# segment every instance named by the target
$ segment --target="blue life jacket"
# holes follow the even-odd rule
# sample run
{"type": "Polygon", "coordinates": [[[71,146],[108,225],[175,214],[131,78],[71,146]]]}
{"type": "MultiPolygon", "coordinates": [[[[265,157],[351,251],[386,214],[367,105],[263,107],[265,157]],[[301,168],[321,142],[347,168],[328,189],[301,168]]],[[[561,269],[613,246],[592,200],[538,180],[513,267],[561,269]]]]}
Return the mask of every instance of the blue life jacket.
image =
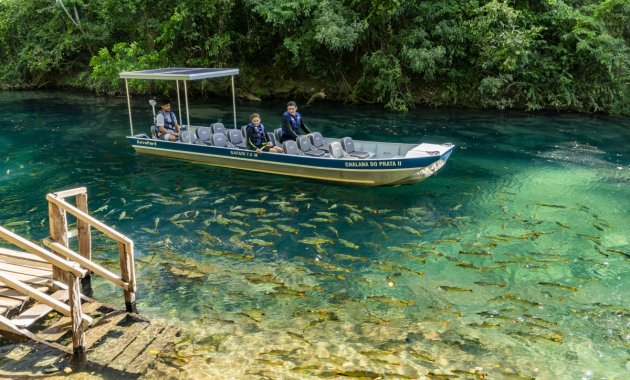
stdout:
{"type": "Polygon", "coordinates": [[[175,114],[171,111],[172,112],[169,112],[170,123],[169,120],[166,114],[162,109],[160,112],[164,118],[164,128],[168,130],[176,131],[176,128],[174,122],[176,118],[175,119],[175,114]]]}
{"type": "Polygon", "coordinates": [[[246,126],[249,128],[253,128],[253,136],[254,140],[253,143],[258,147],[260,147],[263,142],[267,142],[266,133],[264,125],[262,123],[257,127],[252,123],[251,122],[246,126]]]}
{"type": "Polygon", "coordinates": [[[287,110],[283,115],[288,117],[291,123],[291,126],[296,135],[300,135],[300,126],[302,118],[301,114],[298,112],[296,112],[296,116],[291,115],[287,110]]]}

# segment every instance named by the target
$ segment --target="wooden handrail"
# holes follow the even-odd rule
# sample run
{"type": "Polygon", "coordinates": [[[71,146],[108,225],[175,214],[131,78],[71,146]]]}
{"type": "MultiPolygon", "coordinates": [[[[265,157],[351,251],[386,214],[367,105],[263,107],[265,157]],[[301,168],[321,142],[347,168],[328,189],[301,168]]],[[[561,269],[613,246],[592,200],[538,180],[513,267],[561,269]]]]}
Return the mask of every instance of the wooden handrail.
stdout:
{"type": "Polygon", "coordinates": [[[55,252],[62,255],[67,258],[76,262],[85,268],[101,276],[126,290],[130,289],[129,283],[123,281],[121,277],[101,266],[83,257],[61,244],[45,238],[42,243],[55,252]]]}
{"type": "Polygon", "coordinates": [[[0,237],[1,237],[18,247],[23,249],[28,252],[34,254],[43,259],[49,262],[53,265],[78,277],[82,278],[87,274],[87,270],[80,268],[77,264],[63,260],[58,256],[40,247],[26,239],[1,226],[0,227],[0,237]]]}
{"type": "MultiPolygon", "coordinates": [[[[49,306],[55,310],[66,316],[71,316],[71,308],[67,305],[19,280],[13,279],[0,273],[0,282],[1,282],[14,289],[49,306]]],[[[92,323],[92,318],[83,314],[82,318],[85,323],[90,324],[92,323]]]]}
{"type": "Polygon", "coordinates": [[[47,200],[73,215],[78,219],[87,223],[96,228],[111,238],[117,241],[133,247],[133,241],[117,231],[111,228],[102,222],[83,212],[74,206],[66,202],[64,199],[57,198],[54,194],[50,193],[45,196],[47,200]]]}
{"type": "Polygon", "coordinates": [[[87,193],[87,188],[85,187],[81,187],[77,188],[55,192],[53,194],[55,197],[60,198],[64,198],[81,194],[83,194],[87,193]]]}

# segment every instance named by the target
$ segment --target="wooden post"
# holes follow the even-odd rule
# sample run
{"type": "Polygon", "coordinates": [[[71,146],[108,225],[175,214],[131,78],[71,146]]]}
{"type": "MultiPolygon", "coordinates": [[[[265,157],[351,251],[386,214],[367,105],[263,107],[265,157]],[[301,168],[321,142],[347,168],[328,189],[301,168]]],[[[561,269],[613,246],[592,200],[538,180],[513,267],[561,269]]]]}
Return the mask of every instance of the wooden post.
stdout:
{"type": "Polygon", "coordinates": [[[81,302],[81,295],[79,286],[80,282],[78,277],[68,274],[69,284],[68,282],[69,302],[71,311],[72,329],[73,355],[73,361],[78,370],[82,370],[86,363],[85,334],[82,320],[83,316],[81,302]]]}
{"type": "MultiPolygon", "coordinates": [[[[67,247],[68,245],[68,232],[67,227],[66,212],[56,205],[50,202],[49,203],[49,221],[50,239],[67,247]]],[[[68,283],[67,274],[63,271],[55,266],[53,266],[53,279],[64,283],[68,283]]]]}
{"type": "Polygon", "coordinates": [[[129,312],[137,313],[136,301],[135,290],[136,292],[135,270],[133,254],[133,247],[132,243],[128,243],[118,242],[119,259],[121,271],[121,278],[130,285],[128,290],[124,290],[124,295],[126,311],[129,312]]]}
{"type": "MultiPolygon", "coordinates": [[[[77,219],[78,239],[78,254],[90,261],[91,259],[91,229],[90,224],[80,219],[77,219]]],[[[76,200],[77,208],[87,214],[88,214],[88,201],[87,192],[76,195],[76,200]]],[[[88,272],[86,277],[82,278],[81,282],[83,293],[89,296],[92,296],[91,277],[91,272],[88,272]]]]}

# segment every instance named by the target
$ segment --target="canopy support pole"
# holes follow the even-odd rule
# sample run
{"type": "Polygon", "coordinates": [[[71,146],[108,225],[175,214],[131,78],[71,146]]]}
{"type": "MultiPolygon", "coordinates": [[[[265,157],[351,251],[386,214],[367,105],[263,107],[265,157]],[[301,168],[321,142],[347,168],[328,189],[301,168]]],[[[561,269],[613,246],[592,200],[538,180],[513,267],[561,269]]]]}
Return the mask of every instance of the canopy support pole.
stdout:
{"type": "Polygon", "coordinates": [[[130,128],[131,136],[135,135],[134,134],[133,131],[132,114],[130,100],[129,89],[128,85],[128,81],[125,77],[125,84],[126,92],[128,107],[129,118],[130,124],[130,128]]]}
{"type": "Polygon", "coordinates": [[[176,80],[177,101],[178,105],[180,118],[183,118],[182,110],[181,106],[180,95],[179,80],[176,80]]]}
{"type": "MultiPolygon", "coordinates": [[[[189,107],[187,93],[187,85],[185,80],[182,82],[184,83],[185,101],[186,112],[187,126],[187,127],[190,132],[190,126],[189,111],[189,107]]],[[[181,116],[181,113],[180,114],[181,116]]]]}
{"type": "Polygon", "coordinates": [[[233,102],[233,115],[234,125],[234,129],[237,129],[236,114],[235,95],[234,76],[233,74],[231,77],[232,94],[233,102]]]}

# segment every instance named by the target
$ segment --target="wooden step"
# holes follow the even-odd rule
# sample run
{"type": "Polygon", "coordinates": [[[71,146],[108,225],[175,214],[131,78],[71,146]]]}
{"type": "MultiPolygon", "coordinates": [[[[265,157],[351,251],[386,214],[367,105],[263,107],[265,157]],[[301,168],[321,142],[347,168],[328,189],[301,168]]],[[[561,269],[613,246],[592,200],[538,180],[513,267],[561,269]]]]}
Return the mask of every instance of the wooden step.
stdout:
{"type": "MultiPolygon", "coordinates": [[[[127,312],[120,310],[115,311],[105,315],[92,327],[88,329],[85,333],[85,346],[86,350],[90,349],[96,342],[104,336],[124,319],[127,317],[127,312]]],[[[68,347],[72,347],[71,343],[68,347]]]]}
{"type": "Polygon", "coordinates": [[[168,326],[151,342],[138,357],[137,357],[125,368],[125,372],[143,374],[147,369],[150,363],[154,361],[160,352],[162,352],[167,345],[175,340],[178,335],[180,330],[177,326],[168,326]]]}
{"type": "Polygon", "coordinates": [[[46,269],[52,272],[52,265],[44,260],[35,255],[29,253],[17,251],[5,248],[0,247],[0,261],[20,265],[33,267],[42,269],[46,269]]]}
{"type": "MultiPolygon", "coordinates": [[[[53,308],[47,305],[40,303],[38,303],[33,306],[20,314],[16,317],[11,320],[17,327],[25,328],[31,325],[35,322],[41,318],[45,316],[53,310],[53,308]]],[[[64,290],[59,290],[50,296],[60,301],[65,303],[69,298],[68,292],[64,290]]]]}
{"type": "Polygon", "coordinates": [[[127,348],[149,325],[151,324],[143,321],[136,321],[130,325],[122,327],[118,327],[122,330],[122,335],[107,339],[96,347],[89,353],[90,360],[102,366],[106,366],[124,352],[127,348]]]}
{"type": "MultiPolygon", "coordinates": [[[[51,342],[57,341],[63,337],[67,333],[71,330],[71,318],[64,316],[51,326],[43,330],[36,334],[40,339],[45,340],[51,342]]],[[[102,306],[102,304],[95,302],[90,302],[82,304],[82,310],[84,314],[91,314],[102,306]]],[[[99,323],[95,319],[95,323],[99,323]]]]}
{"type": "Polygon", "coordinates": [[[156,338],[164,330],[165,326],[160,324],[152,324],[140,332],[136,338],[128,345],[124,351],[120,354],[110,363],[106,366],[109,368],[122,371],[126,369],[128,365],[136,359],[156,338]]]}

